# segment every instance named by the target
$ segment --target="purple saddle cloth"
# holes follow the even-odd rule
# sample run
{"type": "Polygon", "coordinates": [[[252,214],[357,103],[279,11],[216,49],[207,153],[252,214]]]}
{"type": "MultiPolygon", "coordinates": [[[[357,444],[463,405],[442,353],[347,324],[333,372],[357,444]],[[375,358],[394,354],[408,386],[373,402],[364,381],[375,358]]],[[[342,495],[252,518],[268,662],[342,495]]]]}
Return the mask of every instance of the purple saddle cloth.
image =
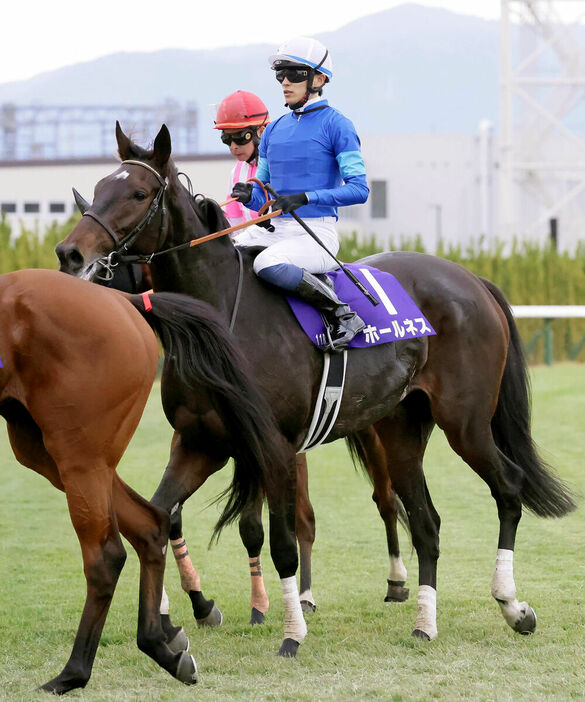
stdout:
{"type": "MultiPolygon", "coordinates": [[[[366,325],[362,332],[358,333],[350,343],[348,348],[364,348],[404,339],[435,335],[435,331],[413,301],[393,275],[365,265],[353,264],[345,265],[379,302],[375,307],[346,275],[339,269],[326,273],[333,282],[337,296],[362,318],[366,325]]],[[[292,296],[286,297],[297,319],[307,335],[316,346],[320,347],[326,344],[326,335],[324,323],[320,313],[312,306],[292,296]]]]}

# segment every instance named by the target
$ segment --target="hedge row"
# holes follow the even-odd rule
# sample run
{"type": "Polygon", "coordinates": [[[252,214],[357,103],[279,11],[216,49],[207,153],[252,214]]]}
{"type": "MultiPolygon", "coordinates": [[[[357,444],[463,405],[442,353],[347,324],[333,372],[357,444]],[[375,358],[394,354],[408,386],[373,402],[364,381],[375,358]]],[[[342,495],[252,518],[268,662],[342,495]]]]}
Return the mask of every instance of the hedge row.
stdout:
{"type": "MultiPolygon", "coordinates": [[[[483,248],[474,249],[455,246],[440,249],[435,254],[459,263],[476,273],[493,281],[503,290],[509,300],[515,304],[585,304],[585,243],[579,247],[574,255],[558,253],[550,247],[541,247],[535,244],[515,242],[509,255],[503,256],[503,246],[497,245],[490,251],[483,248]]],[[[23,268],[57,268],[57,261],[54,251],[56,244],[66,236],[79,217],[75,216],[63,225],[53,225],[40,236],[38,232],[24,229],[20,237],[12,240],[10,227],[4,219],[0,220],[0,273],[23,268]]],[[[553,321],[555,360],[574,360],[585,361],[585,348],[581,348],[581,342],[585,337],[585,320],[566,319],[553,321]]],[[[534,336],[543,329],[543,321],[522,319],[517,322],[528,350],[530,362],[543,362],[545,353],[543,339],[535,341],[534,336]]],[[[369,240],[358,242],[357,234],[343,238],[338,258],[349,262],[380,251],[373,236],[369,240]]],[[[393,250],[425,251],[420,238],[390,242],[393,250]]]]}
{"type": "MultiPolygon", "coordinates": [[[[491,250],[466,248],[459,246],[451,246],[435,251],[437,255],[459,263],[475,273],[492,281],[498,285],[513,304],[520,305],[552,304],[565,305],[585,305],[585,242],[579,246],[573,256],[565,252],[559,253],[549,246],[542,247],[534,243],[514,242],[510,254],[503,256],[503,244],[498,244],[491,250]]],[[[553,355],[555,360],[572,360],[585,361],[585,319],[557,319],[550,324],[553,334],[553,355]]],[[[518,326],[532,363],[541,363],[545,361],[544,321],[540,319],[518,319],[518,326]]],[[[373,236],[369,241],[359,243],[354,235],[343,240],[339,255],[340,260],[351,261],[380,251],[373,236]]],[[[406,250],[427,253],[420,239],[391,242],[391,250],[406,250]]]]}

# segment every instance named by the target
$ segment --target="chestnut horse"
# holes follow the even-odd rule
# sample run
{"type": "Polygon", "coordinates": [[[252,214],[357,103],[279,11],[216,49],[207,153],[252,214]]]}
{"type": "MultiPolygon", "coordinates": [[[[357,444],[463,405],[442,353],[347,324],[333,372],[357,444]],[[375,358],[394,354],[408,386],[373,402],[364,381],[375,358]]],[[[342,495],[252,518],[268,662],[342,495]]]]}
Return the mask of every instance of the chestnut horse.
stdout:
{"type": "Polygon", "coordinates": [[[222,522],[232,521],[265,488],[268,465],[282,460],[279,446],[269,438],[274,433],[270,411],[243,371],[245,364],[216,312],[206,304],[178,294],[126,295],[49,270],[23,270],[0,276],[0,412],[5,419],[16,460],[40,474],[66,493],[71,519],[81,545],[87,588],[85,605],[69,661],[59,675],[41,687],[57,695],[87,685],[100,637],[125,556],[120,532],[128,539],[140,558],[140,591],[137,641],[139,648],[177,679],[189,684],[197,682],[196,660],[187,653],[189,642],[182,629],[159,615],[170,520],[167,513],[139,496],[114,471],[138,424],[155,377],[159,355],[156,331],[166,352],[162,396],[169,381],[176,389],[171,396],[182,408],[176,412],[167,399],[165,411],[180,440],[189,442],[189,422],[181,414],[186,406],[203,423],[210,422],[224,443],[212,458],[227,452],[235,457],[236,468],[222,522]],[[181,391],[188,392],[189,399],[181,399],[181,391]]]}
{"type": "MultiPolygon", "coordinates": [[[[372,425],[383,447],[389,477],[406,510],[419,564],[418,610],[413,635],[426,640],[436,637],[436,579],[440,519],[432,503],[423,474],[422,459],[434,425],[443,429],[452,448],[487,484],[497,504],[500,527],[492,592],[509,626],[523,634],[534,630],[536,619],[531,606],[516,599],[512,556],[523,505],[542,517],[560,517],[575,508],[570,492],[537,455],[530,432],[530,402],[527,369],[518,332],[507,300],[495,285],[442,258],[398,251],[368,257],[364,262],[394,275],[436,331],[436,336],[403,340],[348,352],[346,382],[340,409],[328,441],[348,436],[358,448],[372,425]]],[[[270,540],[272,557],[281,580],[285,605],[285,634],[279,654],[294,655],[306,634],[295,577],[298,561],[295,540],[295,454],[306,436],[321,377],[324,357],[298,326],[283,295],[257,278],[252,267],[255,249],[238,250],[227,236],[196,245],[189,243],[228,225],[219,205],[205,198],[196,203],[180,182],[171,157],[171,137],[164,124],[149,151],[133,143],[117,125],[116,133],[122,164],[96,184],[93,203],[67,238],[56,247],[62,271],[88,278],[116,255],[138,254],[150,262],[155,289],[182,292],[211,303],[228,322],[238,296],[240,270],[244,281],[233,333],[274,413],[288,457],[270,471],[285,491],[276,508],[270,507],[270,540]]],[[[203,457],[195,442],[190,447],[176,444],[152,503],[168,511],[176,510],[223,462],[203,457]]]]}

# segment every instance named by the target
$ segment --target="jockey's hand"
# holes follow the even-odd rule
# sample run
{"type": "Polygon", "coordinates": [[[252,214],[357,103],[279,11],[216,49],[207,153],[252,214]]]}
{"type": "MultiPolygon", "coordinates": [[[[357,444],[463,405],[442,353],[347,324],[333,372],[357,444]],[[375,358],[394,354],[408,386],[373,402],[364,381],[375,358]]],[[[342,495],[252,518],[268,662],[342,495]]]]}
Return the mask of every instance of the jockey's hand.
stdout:
{"type": "Polygon", "coordinates": [[[263,221],[258,223],[257,226],[264,228],[270,232],[272,232],[271,233],[275,231],[275,227],[274,226],[271,222],[270,220],[265,220],[263,221]]]}
{"type": "Polygon", "coordinates": [[[250,201],[252,195],[253,183],[245,183],[239,182],[235,184],[231,193],[231,197],[237,199],[241,203],[245,205],[250,201]]]}
{"type": "Polygon", "coordinates": [[[306,193],[303,192],[289,195],[280,196],[275,200],[272,206],[272,212],[278,209],[282,210],[283,214],[287,214],[300,207],[308,204],[308,199],[306,193]]]}

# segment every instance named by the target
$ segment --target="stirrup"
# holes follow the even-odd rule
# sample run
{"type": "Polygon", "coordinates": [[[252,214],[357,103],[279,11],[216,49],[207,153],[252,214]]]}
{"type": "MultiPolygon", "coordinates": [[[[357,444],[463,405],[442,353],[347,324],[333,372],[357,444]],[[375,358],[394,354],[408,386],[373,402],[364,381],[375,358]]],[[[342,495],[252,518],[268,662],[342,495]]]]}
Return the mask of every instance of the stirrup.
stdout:
{"type": "Polygon", "coordinates": [[[325,352],[340,353],[348,348],[349,344],[358,333],[363,330],[365,324],[358,315],[354,313],[354,318],[359,321],[356,330],[345,328],[346,333],[343,338],[338,338],[334,339],[332,335],[333,327],[323,315],[321,315],[324,323],[326,338],[327,339],[326,343],[319,348],[325,352]],[[347,339],[347,333],[353,334],[347,339]]]}

